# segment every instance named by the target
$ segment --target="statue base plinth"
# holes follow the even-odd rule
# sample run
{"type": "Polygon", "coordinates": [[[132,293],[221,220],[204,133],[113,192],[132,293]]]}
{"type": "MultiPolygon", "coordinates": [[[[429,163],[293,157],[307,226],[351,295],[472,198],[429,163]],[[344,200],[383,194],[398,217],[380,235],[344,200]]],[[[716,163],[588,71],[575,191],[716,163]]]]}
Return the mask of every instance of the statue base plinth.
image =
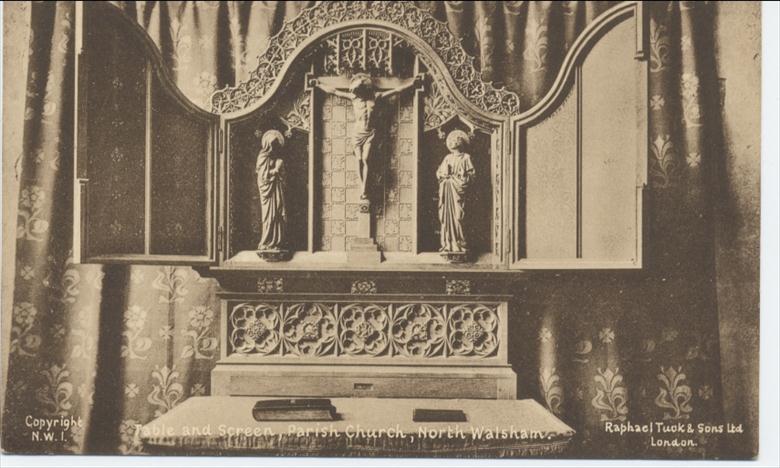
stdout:
{"type": "Polygon", "coordinates": [[[370,264],[377,264],[382,262],[382,253],[378,246],[372,238],[356,238],[352,240],[349,250],[347,252],[347,259],[348,263],[370,264]]]}
{"type": "Polygon", "coordinates": [[[464,263],[468,261],[469,257],[468,252],[450,252],[444,251],[439,254],[448,262],[453,263],[464,263]]]}
{"type": "Polygon", "coordinates": [[[257,250],[256,252],[259,258],[268,262],[278,262],[288,260],[290,252],[284,249],[272,249],[270,250],[257,250]]]}
{"type": "Polygon", "coordinates": [[[368,199],[361,199],[359,205],[359,211],[357,215],[359,237],[353,238],[347,250],[347,261],[351,264],[379,264],[382,260],[382,253],[372,236],[371,229],[371,214],[370,203],[368,199]]]}

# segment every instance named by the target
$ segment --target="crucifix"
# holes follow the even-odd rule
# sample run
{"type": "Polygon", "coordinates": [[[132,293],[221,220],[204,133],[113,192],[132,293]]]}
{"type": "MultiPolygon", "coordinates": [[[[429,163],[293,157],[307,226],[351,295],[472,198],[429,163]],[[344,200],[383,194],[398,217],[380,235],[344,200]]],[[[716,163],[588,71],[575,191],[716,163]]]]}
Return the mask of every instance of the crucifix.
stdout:
{"type": "Polygon", "coordinates": [[[369,173],[372,143],[376,134],[376,123],[373,118],[375,106],[390,97],[403,92],[414,87],[420,86],[423,82],[423,75],[419,74],[413,80],[405,80],[401,85],[380,92],[375,86],[371,76],[364,73],[357,73],[350,79],[347,91],[322,83],[316,79],[310,80],[310,86],[320,89],[327,93],[350,100],[352,104],[355,116],[354,127],[354,153],[358,162],[358,171],[361,182],[361,199],[368,200],[367,181],[369,173]]]}
{"type": "Polygon", "coordinates": [[[353,149],[358,165],[357,169],[361,184],[360,207],[359,219],[362,237],[354,240],[351,252],[372,252],[363,256],[365,261],[381,260],[371,232],[370,203],[368,181],[372,168],[372,152],[374,140],[380,128],[374,117],[376,104],[381,105],[388,98],[413,88],[420,88],[424,83],[424,74],[418,74],[414,79],[381,78],[376,80],[366,73],[357,73],[348,81],[341,77],[308,78],[308,86],[351,101],[354,113],[353,149]]]}

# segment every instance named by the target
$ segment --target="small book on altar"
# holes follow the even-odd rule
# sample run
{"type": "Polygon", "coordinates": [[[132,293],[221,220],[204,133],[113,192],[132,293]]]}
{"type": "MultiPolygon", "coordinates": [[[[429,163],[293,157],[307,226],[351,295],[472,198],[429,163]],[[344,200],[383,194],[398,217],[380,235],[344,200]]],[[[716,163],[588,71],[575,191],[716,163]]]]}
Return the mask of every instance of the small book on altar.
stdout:
{"type": "Polygon", "coordinates": [[[413,422],[463,422],[467,421],[466,415],[463,410],[440,409],[418,409],[413,410],[413,422]]]}
{"type": "Polygon", "coordinates": [[[336,409],[332,404],[330,399],[312,398],[310,399],[284,399],[262,400],[257,401],[253,408],[253,416],[255,420],[260,421],[332,421],[336,419],[336,409]]]}

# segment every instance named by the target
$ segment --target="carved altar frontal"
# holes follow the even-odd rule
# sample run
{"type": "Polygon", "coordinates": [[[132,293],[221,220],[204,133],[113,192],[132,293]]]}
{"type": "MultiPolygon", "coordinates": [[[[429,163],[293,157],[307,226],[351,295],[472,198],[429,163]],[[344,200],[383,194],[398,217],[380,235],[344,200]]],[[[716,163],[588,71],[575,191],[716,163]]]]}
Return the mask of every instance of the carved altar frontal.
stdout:
{"type": "Polygon", "coordinates": [[[515,398],[516,377],[507,360],[507,298],[500,296],[429,296],[422,300],[402,294],[382,295],[313,294],[263,295],[242,293],[224,293],[222,297],[222,357],[212,375],[212,389],[215,394],[241,395],[254,394],[307,396],[330,395],[412,398],[435,395],[454,398],[515,398]]]}

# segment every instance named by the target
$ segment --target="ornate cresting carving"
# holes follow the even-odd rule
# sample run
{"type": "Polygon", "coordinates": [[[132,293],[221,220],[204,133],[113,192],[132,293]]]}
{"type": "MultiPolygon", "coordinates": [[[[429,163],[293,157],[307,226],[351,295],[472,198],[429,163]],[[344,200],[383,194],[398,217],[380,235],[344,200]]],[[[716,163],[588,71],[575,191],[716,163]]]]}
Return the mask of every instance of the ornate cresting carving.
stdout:
{"type": "Polygon", "coordinates": [[[281,301],[270,303],[242,303],[234,305],[228,312],[228,354],[294,358],[309,357],[323,358],[352,357],[396,359],[447,358],[483,359],[499,356],[501,322],[498,305],[477,303],[435,304],[411,302],[362,303],[290,302],[281,301]]]}
{"type": "MultiPolygon", "coordinates": [[[[301,44],[322,29],[350,21],[375,20],[390,22],[406,30],[430,46],[441,59],[459,92],[476,107],[485,112],[498,116],[507,116],[519,113],[520,100],[517,94],[482,80],[475,66],[474,58],[468,55],[458,40],[449,30],[445,22],[439,21],[426,11],[419,8],[410,1],[361,1],[357,2],[321,2],[302,11],[297,17],[285,23],[280,31],[271,39],[265,52],[260,55],[258,65],[247,80],[234,87],[227,87],[214,93],[211,98],[212,110],[217,113],[228,113],[242,110],[261,99],[281,77],[281,72],[301,44]]],[[[325,68],[384,67],[389,58],[384,55],[393,45],[392,35],[387,42],[381,35],[366,35],[360,27],[355,29],[361,32],[352,36],[342,34],[334,40],[325,41],[326,45],[342,50],[342,41],[346,41],[345,52],[334,59],[326,59],[325,68]]],[[[435,74],[435,67],[421,54],[422,61],[435,74]]]]}

